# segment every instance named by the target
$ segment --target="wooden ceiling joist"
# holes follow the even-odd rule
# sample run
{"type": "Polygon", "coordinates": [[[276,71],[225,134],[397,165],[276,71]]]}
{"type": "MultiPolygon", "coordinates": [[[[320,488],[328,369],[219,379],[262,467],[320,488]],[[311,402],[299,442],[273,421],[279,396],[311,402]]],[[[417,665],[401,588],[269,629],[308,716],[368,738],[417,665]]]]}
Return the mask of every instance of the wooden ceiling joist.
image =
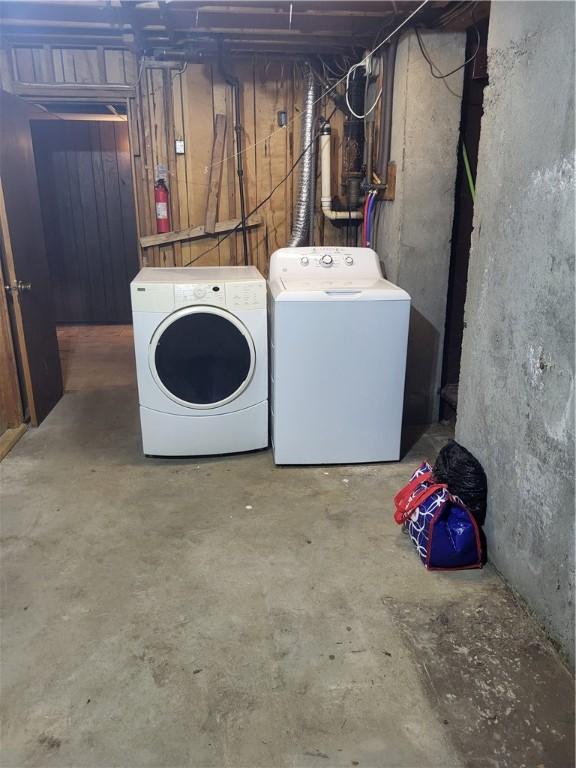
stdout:
{"type": "MultiPolygon", "coordinates": [[[[50,44],[68,37],[84,44],[105,44],[103,40],[133,42],[139,51],[150,51],[157,47],[177,49],[188,42],[204,38],[234,40],[233,50],[247,50],[250,44],[254,52],[275,50],[284,45],[293,52],[314,50],[316,43],[324,50],[331,45],[336,50],[370,46],[381,32],[407,16],[418,6],[418,2],[332,0],[324,2],[302,2],[298,0],[265,0],[261,2],[229,3],[216,0],[209,2],[189,2],[185,0],[159,0],[155,2],[135,2],[131,0],[82,0],[52,1],[4,0],[0,5],[0,32],[9,43],[32,39],[50,44]]],[[[474,19],[474,14],[483,15],[485,3],[450,2],[446,0],[431,0],[418,16],[422,24],[441,24],[447,28],[454,28],[474,19]]]]}

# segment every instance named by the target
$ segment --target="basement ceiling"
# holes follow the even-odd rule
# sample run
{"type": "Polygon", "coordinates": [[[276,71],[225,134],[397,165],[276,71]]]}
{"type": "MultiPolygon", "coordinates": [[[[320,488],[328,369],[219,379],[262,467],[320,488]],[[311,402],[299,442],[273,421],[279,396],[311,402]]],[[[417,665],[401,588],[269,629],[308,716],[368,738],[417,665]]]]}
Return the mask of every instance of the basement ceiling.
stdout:
{"type": "MultiPolygon", "coordinates": [[[[28,43],[68,45],[120,45],[150,55],[174,52],[189,56],[210,54],[221,43],[229,53],[257,52],[271,54],[296,55],[319,52],[336,52],[367,48],[384,36],[419,6],[419,2],[331,0],[327,2],[272,1],[258,2],[191,2],[184,0],[159,0],[155,2],[135,2],[131,0],[92,0],[57,2],[30,2],[20,0],[0,2],[0,32],[4,45],[28,43]]],[[[451,2],[432,0],[417,15],[418,21],[425,26],[443,26],[451,29],[464,28],[486,15],[489,3],[451,2]]]]}

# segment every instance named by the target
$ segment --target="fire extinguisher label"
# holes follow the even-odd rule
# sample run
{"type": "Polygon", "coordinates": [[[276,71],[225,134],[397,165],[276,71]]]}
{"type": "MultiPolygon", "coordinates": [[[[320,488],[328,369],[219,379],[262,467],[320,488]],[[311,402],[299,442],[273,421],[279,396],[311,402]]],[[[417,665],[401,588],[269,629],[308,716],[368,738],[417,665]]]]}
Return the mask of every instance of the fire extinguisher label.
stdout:
{"type": "Polygon", "coordinates": [[[156,202],[156,217],[159,219],[168,219],[168,206],[166,202],[156,202]]]}

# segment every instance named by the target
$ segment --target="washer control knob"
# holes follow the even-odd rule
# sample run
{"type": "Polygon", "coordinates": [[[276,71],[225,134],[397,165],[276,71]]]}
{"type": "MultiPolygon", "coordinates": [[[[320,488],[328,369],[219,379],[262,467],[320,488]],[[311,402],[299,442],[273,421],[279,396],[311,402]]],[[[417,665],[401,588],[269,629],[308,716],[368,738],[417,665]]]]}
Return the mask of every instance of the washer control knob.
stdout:
{"type": "Polygon", "coordinates": [[[333,263],[333,257],[329,254],[324,254],[321,258],[321,262],[323,266],[330,267],[333,263]]]}
{"type": "Polygon", "coordinates": [[[194,296],[197,298],[204,298],[206,294],[206,292],[205,288],[199,286],[194,289],[194,296]]]}
{"type": "Polygon", "coordinates": [[[307,266],[309,263],[309,259],[307,256],[303,256],[300,261],[303,266],[307,266]]]}
{"type": "Polygon", "coordinates": [[[345,263],[348,265],[353,265],[354,261],[352,256],[346,256],[345,259],[345,263]]]}

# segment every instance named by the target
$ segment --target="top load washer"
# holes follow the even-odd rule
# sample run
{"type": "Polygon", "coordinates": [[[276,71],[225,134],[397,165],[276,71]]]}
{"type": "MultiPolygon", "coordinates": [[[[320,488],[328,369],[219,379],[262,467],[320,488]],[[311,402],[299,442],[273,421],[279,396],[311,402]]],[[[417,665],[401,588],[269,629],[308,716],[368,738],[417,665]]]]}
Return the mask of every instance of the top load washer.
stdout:
{"type": "Polygon", "coordinates": [[[131,292],[141,425],[144,453],[148,455],[171,456],[219,454],[263,448],[268,445],[268,377],[266,287],[265,280],[255,267],[189,267],[185,268],[143,268],[131,284],[131,292]]]}
{"type": "Polygon", "coordinates": [[[271,416],[274,457],[276,464],[324,464],[399,460],[410,302],[408,293],[383,278],[377,254],[367,248],[312,247],[280,249],[272,255],[270,264],[269,295],[271,370],[271,416]]]}

